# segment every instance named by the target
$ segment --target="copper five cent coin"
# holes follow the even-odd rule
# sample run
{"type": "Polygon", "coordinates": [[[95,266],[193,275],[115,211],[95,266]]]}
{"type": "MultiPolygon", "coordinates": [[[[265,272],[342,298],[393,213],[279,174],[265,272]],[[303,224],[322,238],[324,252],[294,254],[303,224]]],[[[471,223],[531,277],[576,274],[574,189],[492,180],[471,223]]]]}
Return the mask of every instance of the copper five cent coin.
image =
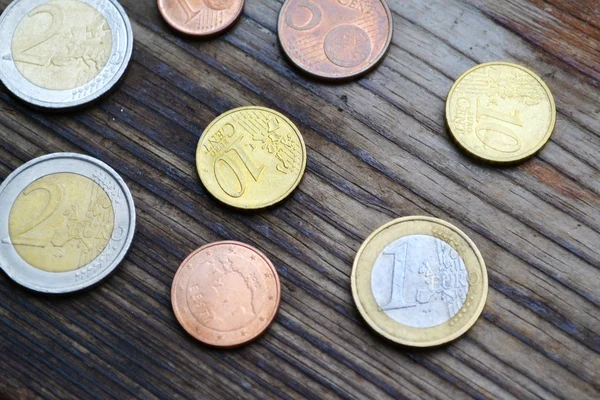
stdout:
{"type": "Polygon", "coordinates": [[[198,340],[206,344],[219,347],[235,347],[248,343],[262,334],[274,320],[280,304],[281,292],[278,274],[270,260],[263,254],[249,245],[231,241],[225,241],[207,245],[194,252],[184,261],[175,276],[172,288],[172,304],[177,319],[187,332],[198,340]]]}
{"type": "Polygon", "coordinates": [[[288,0],[283,6],[279,17],[278,30],[280,42],[289,59],[303,71],[324,79],[348,79],[367,73],[383,58],[391,42],[393,28],[390,10],[384,0],[288,0]]]}
{"type": "Polygon", "coordinates": [[[181,32],[189,35],[200,36],[208,36],[217,34],[229,28],[240,16],[244,5],[244,0],[158,0],[158,7],[163,17],[169,25],[181,32]]]}

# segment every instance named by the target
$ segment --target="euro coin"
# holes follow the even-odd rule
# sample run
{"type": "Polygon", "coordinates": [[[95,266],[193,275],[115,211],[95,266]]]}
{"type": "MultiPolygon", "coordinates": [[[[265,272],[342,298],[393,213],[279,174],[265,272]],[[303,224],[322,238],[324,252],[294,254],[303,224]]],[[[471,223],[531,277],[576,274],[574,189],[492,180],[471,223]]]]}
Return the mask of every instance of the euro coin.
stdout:
{"type": "Polygon", "coordinates": [[[299,184],[305,171],[307,159],[306,148],[300,131],[290,120],[278,112],[262,107],[243,107],[228,112],[218,117],[206,128],[199,141],[196,156],[197,167],[202,183],[213,196],[227,205],[243,209],[259,209],[271,206],[285,199],[299,184]]]}
{"type": "Polygon", "coordinates": [[[22,100],[37,107],[52,109],[67,109],[81,106],[97,99],[109,91],[123,75],[131,58],[133,46],[133,37],[130,21],[117,0],[15,0],[9,5],[0,18],[0,68],[0,79],[13,94],[22,100]]]}
{"type": "Polygon", "coordinates": [[[10,278],[25,287],[38,292],[60,294],[78,291],[96,285],[112,273],[124,258],[132,243],[136,222],[135,208],[130,191],[120,176],[112,169],[101,161],[82,155],[66,153],[56,153],[32,160],[13,172],[0,187],[0,266],[10,278]]]}
{"type": "Polygon", "coordinates": [[[360,76],[372,70],[383,58],[391,43],[393,28],[391,13],[385,0],[287,0],[281,9],[278,25],[278,32],[280,43],[285,53],[294,65],[306,73],[323,79],[334,80],[345,80],[360,76]]]}
{"type": "Polygon", "coordinates": [[[218,34],[232,26],[233,23],[238,20],[242,12],[244,4],[244,0],[158,0],[158,7],[164,19],[171,27],[184,34],[202,37],[210,36],[218,34]]]}
{"type": "Polygon", "coordinates": [[[250,246],[237,242],[227,241],[210,244],[192,253],[181,265],[175,276],[172,287],[172,305],[177,319],[182,326],[191,336],[208,345],[227,348],[240,346],[256,339],[266,330],[273,321],[278,311],[281,297],[281,291],[278,273],[269,259],[262,253],[250,246]]]}
{"type": "Polygon", "coordinates": [[[456,82],[451,89],[447,99],[446,118],[452,137],[467,153],[479,159],[489,162],[503,164],[517,163],[531,157],[541,150],[551,137],[556,123],[556,106],[552,95],[546,84],[533,72],[518,65],[500,62],[493,62],[479,65],[464,73],[456,82]]]}
{"type": "Polygon", "coordinates": [[[458,338],[474,325],[483,310],[488,295],[488,279],[485,263],[475,244],[459,229],[444,221],[426,217],[407,217],[390,222],[373,233],[360,248],[354,263],[351,280],[354,300],[365,321],[378,333],[390,340],[403,345],[415,347],[426,347],[440,345],[458,338]]]}

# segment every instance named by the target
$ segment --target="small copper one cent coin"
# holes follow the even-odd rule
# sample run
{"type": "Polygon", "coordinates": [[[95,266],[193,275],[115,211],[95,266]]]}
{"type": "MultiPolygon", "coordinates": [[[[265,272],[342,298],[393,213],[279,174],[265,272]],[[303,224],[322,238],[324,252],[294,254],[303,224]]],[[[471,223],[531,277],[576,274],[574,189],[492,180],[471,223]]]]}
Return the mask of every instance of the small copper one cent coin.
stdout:
{"type": "Polygon", "coordinates": [[[211,36],[220,33],[228,28],[237,21],[241,14],[244,4],[244,0],[158,0],[158,7],[163,17],[169,25],[175,29],[185,34],[197,36],[211,36]]]}
{"type": "Polygon", "coordinates": [[[290,60],[300,69],[312,75],[325,79],[336,80],[353,78],[367,73],[382,60],[391,42],[393,26],[390,10],[384,0],[287,0],[279,15],[278,32],[281,45],[290,60]]]}
{"type": "Polygon", "coordinates": [[[251,246],[239,242],[225,241],[207,245],[192,253],[182,264],[175,276],[172,288],[172,304],[176,317],[185,330],[196,339],[206,344],[218,347],[237,347],[256,339],[266,330],[275,318],[280,304],[281,292],[278,274],[270,260],[263,254],[251,246]]]}

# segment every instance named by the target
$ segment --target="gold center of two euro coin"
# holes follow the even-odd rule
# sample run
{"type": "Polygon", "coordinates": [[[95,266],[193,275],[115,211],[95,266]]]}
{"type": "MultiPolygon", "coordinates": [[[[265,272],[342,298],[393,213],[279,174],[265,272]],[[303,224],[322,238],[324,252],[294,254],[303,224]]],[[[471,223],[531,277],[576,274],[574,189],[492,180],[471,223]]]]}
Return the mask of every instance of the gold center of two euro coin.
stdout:
{"type": "Polygon", "coordinates": [[[531,71],[517,65],[506,63],[489,63],[474,67],[459,78],[449,93],[446,112],[448,124],[452,135],[458,144],[470,154],[486,161],[501,163],[512,163],[523,160],[537,153],[548,141],[554,129],[556,118],[556,108],[551,92],[541,79],[531,71]]]}
{"type": "Polygon", "coordinates": [[[41,270],[52,272],[66,272],[75,270],[89,264],[101,254],[109,243],[114,227],[114,210],[110,198],[98,184],[86,177],[71,173],[59,173],[46,176],[34,182],[19,194],[11,209],[9,217],[9,232],[11,241],[19,255],[29,264],[41,270]]]}
{"type": "Polygon", "coordinates": [[[70,90],[88,83],[97,76],[107,63],[112,50],[112,35],[111,30],[104,16],[88,4],[74,0],[52,0],[37,7],[27,14],[19,23],[14,33],[12,44],[13,58],[18,69],[23,76],[32,83],[45,89],[56,90],[70,90]]]}
{"type": "Polygon", "coordinates": [[[197,151],[197,166],[202,182],[213,196],[231,206],[244,209],[257,209],[270,206],[284,199],[297,187],[303,175],[306,165],[306,149],[301,134],[291,121],[277,112],[261,107],[246,107],[231,111],[217,118],[205,131],[200,140],[197,151]]]}

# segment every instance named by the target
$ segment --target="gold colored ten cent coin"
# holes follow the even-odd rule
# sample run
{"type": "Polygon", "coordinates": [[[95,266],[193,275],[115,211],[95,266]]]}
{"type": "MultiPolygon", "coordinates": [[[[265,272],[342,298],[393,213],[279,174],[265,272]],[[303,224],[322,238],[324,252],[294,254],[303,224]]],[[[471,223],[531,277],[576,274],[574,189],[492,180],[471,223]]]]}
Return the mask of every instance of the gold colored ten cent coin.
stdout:
{"type": "Polygon", "coordinates": [[[488,279],[485,263],[475,244],[459,229],[444,221],[426,217],[407,217],[390,222],[373,233],[363,244],[356,257],[352,273],[352,288],[354,299],[361,314],[369,325],[377,332],[390,340],[403,345],[418,347],[426,347],[440,345],[458,338],[474,325],[483,310],[488,295],[488,279]]]}
{"type": "Polygon", "coordinates": [[[295,125],[287,118],[278,112],[262,107],[243,107],[228,112],[215,119],[206,129],[200,139],[197,150],[197,167],[202,182],[210,193],[219,200],[233,207],[244,209],[259,209],[271,206],[285,199],[299,184],[305,171],[307,158],[305,145],[301,134],[295,125]]]}
{"type": "Polygon", "coordinates": [[[545,145],[552,135],[556,121],[556,106],[552,95],[546,84],[533,72],[523,67],[511,63],[495,62],[478,65],[468,71],[459,78],[451,89],[447,100],[446,111],[447,122],[451,133],[456,142],[471,155],[488,162],[509,164],[524,160],[534,155],[545,145]]]}

